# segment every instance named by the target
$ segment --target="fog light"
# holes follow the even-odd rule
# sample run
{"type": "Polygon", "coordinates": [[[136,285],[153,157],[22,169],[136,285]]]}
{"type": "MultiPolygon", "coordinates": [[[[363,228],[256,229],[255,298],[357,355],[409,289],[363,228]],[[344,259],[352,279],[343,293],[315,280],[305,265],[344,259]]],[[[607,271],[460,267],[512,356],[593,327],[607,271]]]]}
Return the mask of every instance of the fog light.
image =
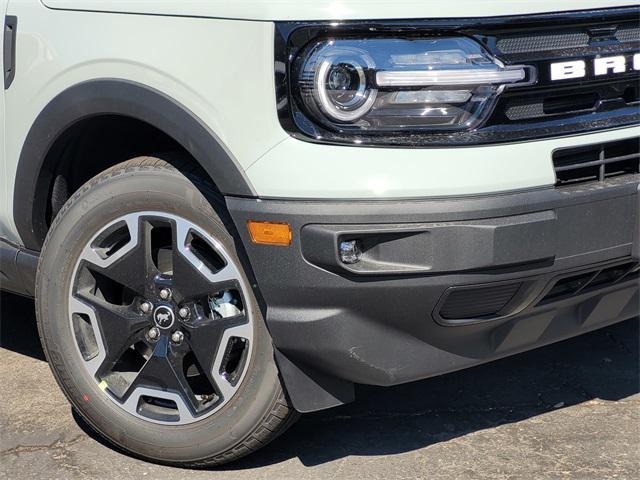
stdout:
{"type": "Polygon", "coordinates": [[[361,258],[362,252],[359,240],[351,240],[349,241],[341,241],[339,245],[339,251],[340,259],[343,263],[348,264],[353,264],[359,262],[361,258]]]}

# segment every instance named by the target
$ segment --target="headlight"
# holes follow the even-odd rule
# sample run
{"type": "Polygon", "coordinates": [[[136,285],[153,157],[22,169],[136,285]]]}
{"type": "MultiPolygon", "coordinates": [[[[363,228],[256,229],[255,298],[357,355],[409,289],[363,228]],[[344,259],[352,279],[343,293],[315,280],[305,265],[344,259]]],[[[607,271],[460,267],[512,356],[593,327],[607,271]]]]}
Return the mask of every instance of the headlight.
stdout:
{"type": "Polygon", "coordinates": [[[312,119],[331,129],[364,133],[382,131],[423,131],[462,130],[475,128],[491,113],[497,97],[506,86],[532,82],[535,72],[527,66],[505,66],[487,52],[480,44],[466,37],[435,37],[417,39],[385,38],[363,39],[329,39],[317,41],[303,49],[293,62],[294,92],[312,119]]]}
{"type": "Polygon", "coordinates": [[[334,48],[317,58],[318,66],[314,71],[310,72],[313,84],[311,90],[318,105],[327,116],[337,121],[350,122],[357,120],[370,110],[376,99],[377,91],[367,87],[367,72],[376,67],[373,60],[363,51],[352,48],[334,48]]]}

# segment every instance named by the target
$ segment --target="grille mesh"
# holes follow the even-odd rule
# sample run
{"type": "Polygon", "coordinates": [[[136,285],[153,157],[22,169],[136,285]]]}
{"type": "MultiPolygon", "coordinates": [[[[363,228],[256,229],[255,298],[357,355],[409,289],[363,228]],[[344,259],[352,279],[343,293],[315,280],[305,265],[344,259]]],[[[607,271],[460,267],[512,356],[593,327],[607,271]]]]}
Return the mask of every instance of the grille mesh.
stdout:
{"type": "Polygon", "coordinates": [[[495,315],[506,306],[519,290],[521,283],[473,288],[468,288],[452,291],[448,296],[440,312],[441,317],[445,319],[458,319],[456,320],[477,318],[491,315],[495,315]]]}
{"type": "Polygon", "coordinates": [[[628,28],[622,28],[617,31],[616,35],[617,41],[625,43],[636,41],[640,41],[640,27],[632,27],[628,28]]]}
{"type": "Polygon", "coordinates": [[[543,102],[533,102],[531,103],[523,103],[508,105],[505,110],[505,114],[509,120],[515,121],[534,118],[544,117],[545,115],[543,102]]]}
{"type": "Polygon", "coordinates": [[[570,95],[558,96],[544,96],[526,101],[514,102],[508,103],[505,109],[505,115],[510,120],[515,121],[559,115],[573,114],[595,110],[598,106],[599,96],[594,93],[579,94],[575,92],[570,95]]]}
{"type": "MultiPolygon", "coordinates": [[[[585,32],[575,32],[571,33],[547,34],[505,37],[497,41],[497,47],[503,54],[515,54],[550,51],[573,48],[580,48],[589,47],[591,40],[589,34],[585,32]]],[[[620,42],[625,43],[640,41],[640,27],[633,26],[633,27],[620,27],[615,34],[615,38],[620,42]]]]}
{"type": "Polygon", "coordinates": [[[589,43],[589,36],[585,33],[568,33],[566,34],[557,34],[537,35],[503,38],[497,42],[497,46],[500,51],[506,54],[511,54],[526,53],[569,48],[587,47],[589,43]]]}

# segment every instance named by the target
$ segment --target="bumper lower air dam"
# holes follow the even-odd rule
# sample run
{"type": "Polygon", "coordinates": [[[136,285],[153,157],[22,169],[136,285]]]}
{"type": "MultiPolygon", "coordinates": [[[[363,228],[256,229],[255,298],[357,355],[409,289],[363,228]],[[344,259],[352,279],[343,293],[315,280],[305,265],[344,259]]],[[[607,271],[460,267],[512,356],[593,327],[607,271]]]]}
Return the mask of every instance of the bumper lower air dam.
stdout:
{"type": "Polygon", "coordinates": [[[475,365],[570,337],[638,315],[640,309],[638,270],[638,175],[628,175],[602,183],[490,196],[424,200],[318,202],[227,198],[227,204],[241,236],[266,307],[266,321],[273,338],[281,371],[295,407],[301,411],[312,411],[353,400],[353,383],[391,385],[417,380],[475,365]],[[291,247],[273,247],[251,243],[245,223],[250,220],[290,223],[294,238],[291,247]],[[337,251],[338,241],[358,239],[364,248],[361,261],[352,265],[341,263],[337,251]]]}

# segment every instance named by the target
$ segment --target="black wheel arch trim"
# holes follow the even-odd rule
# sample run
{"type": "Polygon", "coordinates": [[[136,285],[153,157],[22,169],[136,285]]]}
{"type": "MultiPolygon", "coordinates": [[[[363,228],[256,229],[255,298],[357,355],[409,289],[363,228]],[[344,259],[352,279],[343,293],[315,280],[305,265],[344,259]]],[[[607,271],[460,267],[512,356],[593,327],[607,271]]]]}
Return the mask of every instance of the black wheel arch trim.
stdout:
{"type": "Polygon", "coordinates": [[[48,103],[35,120],[25,139],[19,159],[16,175],[13,212],[19,235],[25,247],[38,251],[47,229],[46,220],[46,200],[42,197],[48,195],[48,187],[53,174],[49,166],[43,163],[54,144],[66,130],[81,120],[102,115],[121,115],[148,123],[171,137],[191,154],[212,179],[223,195],[254,197],[256,193],[237,160],[211,129],[191,111],[163,93],[145,85],[121,79],[95,79],[76,84],[61,92],[48,103]]]}

